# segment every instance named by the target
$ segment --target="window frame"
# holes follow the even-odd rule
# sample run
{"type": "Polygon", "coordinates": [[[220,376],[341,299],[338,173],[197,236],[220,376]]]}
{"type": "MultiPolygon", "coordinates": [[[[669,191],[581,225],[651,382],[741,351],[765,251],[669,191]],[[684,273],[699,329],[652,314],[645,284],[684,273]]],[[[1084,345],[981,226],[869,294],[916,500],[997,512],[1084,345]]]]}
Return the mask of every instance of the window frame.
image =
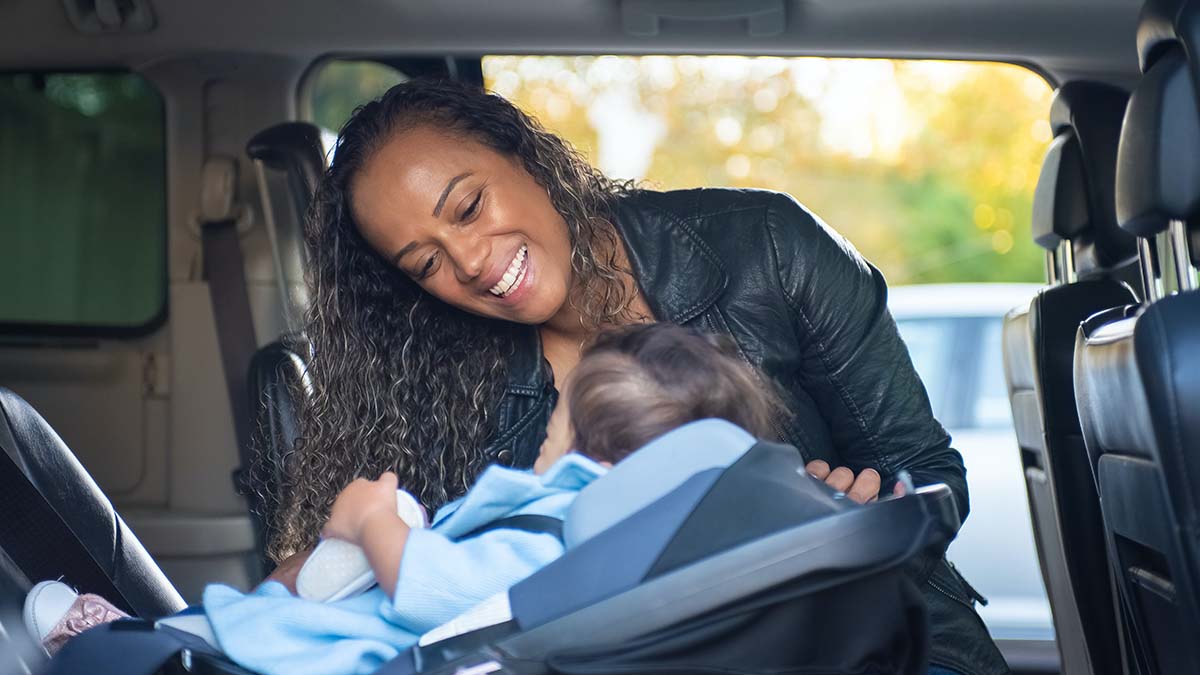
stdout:
{"type": "Polygon", "coordinates": [[[51,322],[24,322],[0,320],[0,344],[22,344],[44,338],[132,339],[147,336],[159,330],[166,324],[169,317],[170,293],[170,204],[171,191],[169,171],[170,142],[168,101],[161,89],[152,79],[137,71],[123,68],[107,68],[85,67],[71,69],[65,68],[0,69],[0,77],[23,75],[45,76],[56,75],[137,75],[155,93],[162,105],[162,165],[163,187],[161,205],[161,226],[163,235],[159,259],[161,263],[161,301],[156,311],[144,323],[133,325],[57,323],[51,322]]]}
{"type": "MultiPolygon", "coordinates": [[[[312,95],[319,72],[329,64],[340,61],[371,62],[392,68],[410,79],[429,77],[445,77],[483,84],[482,61],[485,55],[413,53],[377,54],[327,53],[314,58],[305,69],[298,80],[295,93],[298,119],[313,123],[312,95]]],[[[341,129],[329,129],[336,135],[341,129]]]]}

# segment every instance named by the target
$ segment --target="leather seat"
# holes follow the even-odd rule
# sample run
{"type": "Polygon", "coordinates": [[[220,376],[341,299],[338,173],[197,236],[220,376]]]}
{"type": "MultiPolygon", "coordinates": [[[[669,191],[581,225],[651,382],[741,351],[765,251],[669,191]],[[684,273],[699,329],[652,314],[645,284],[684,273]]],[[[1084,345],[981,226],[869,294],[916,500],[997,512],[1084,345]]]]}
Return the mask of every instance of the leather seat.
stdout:
{"type": "Polygon", "coordinates": [[[0,555],[10,581],[20,573],[19,585],[62,577],[82,591],[99,593],[133,614],[147,619],[173,613],[185,607],[184,601],[67,446],[39,414],[21,398],[7,389],[0,388],[0,467],[5,488],[0,491],[0,512],[4,515],[0,530],[0,555]],[[50,508],[58,517],[46,512],[50,508]]]}
{"type": "Polygon", "coordinates": [[[252,406],[251,411],[256,431],[252,449],[255,454],[253,467],[248,478],[247,498],[253,516],[260,521],[261,540],[257,544],[267,572],[274,566],[265,554],[266,544],[274,534],[275,516],[281,501],[281,483],[289,456],[299,436],[296,396],[311,396],[311,384],[307,370],[307,344],[300,335],[285,336],[259,349],[251,361],[248,378],[252,406]]]}
{"type": "MultiPolygon", "coordinates": [[[[247,381],[249,390],[251,419],[255,430],[252,467],[242,483],[252,515],[258,522],[259,550],[268,573],[273,565],[265,555],[265,545],[273,533],[275,515],[280,502],[280,481],[299,433],[295,397],[309,395],[311,388],[307,372],[309,349],[303,334],[284,335],[258,350],[251,360],[247,381]]],[[[306,122],[288,122],[275,125],[256,134],[247,144],[247,156],[269,168],[286,174],[289,200],[300,220],[289,225],[302,235],[302,221],[326,167],[319,128],[306,122]]]]}
{"type": "MultiPolygon", "coordinates": [[[[1195,639],[1200,620],[1200,410],[1200,292],[1190,291],[1092,317],[1080,327],[1074,369],[1078,407],[1085,443],[1094,466],[1113,571],[1131,619],[1130,630],[1142,675],[1200,672],[1200,642],[1195,639]]],[[[1144,75],[1130,99],[1121,139],[1117,173],[1117,214],[1122,227],[1145,241],[1141,261],[1152,281],[1171,262],[1154,252],[1162,248],[1153,243],[1173,222],[1192,222],[1200,212],[1200,103],[1193,80],[1198,64],[1188,62],[1183,42],[1200,33],[1196,7],[1147,7],[1139,31],[1139,45],[1144,75]]]]}
{"type": "Polygon", "coordinates": [[[1123,671],[1116,604],[1110,578],[1098,498],[1076,411],[1072,370],[1075,339],[1079,324],[1094,313],[1136,301],[1129,287],[1109,274],[1112,270],[1137,258],[1135,239],[1117,227],[1113,198],[1117,146],[1127,97],[1122,91],[1100,83],[1072,82],[1057,91],[1050,111],[1054,140],[1047,155],[1035,195],[1033,218],[1034,239],[1050,253],[1067,246],[1070,254],[1059,258],[1083,279],[1043,289],[1027,307],[1016,308],[1005,317],[1003,332],[1005,369],[1043,577],[1051,604],[1063,672],[1119,674],[1123,671]]]}

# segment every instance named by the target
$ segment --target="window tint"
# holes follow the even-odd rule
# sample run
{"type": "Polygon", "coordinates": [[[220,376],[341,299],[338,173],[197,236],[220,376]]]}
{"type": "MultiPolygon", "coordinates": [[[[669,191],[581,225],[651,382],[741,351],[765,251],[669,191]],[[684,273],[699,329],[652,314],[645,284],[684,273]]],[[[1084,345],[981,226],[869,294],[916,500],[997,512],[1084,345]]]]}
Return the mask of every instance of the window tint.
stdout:
{"type": "Polygon", "coordinates": [[[1007,385],[1003,370],[1002,355],[1002,319],[987,319],[984,323],[982,334],[980,359],[981,367],[980,377],[973,412],[974,426],[990,428],[1005,428],[1012,426],[1011,408],[1007,392],[1007,385]]]}
{"type": "Polygon", "coordinates": [[[0,302],[0,324],[23,324],[35,331],[59,328],[131,331],[145,327],[162,314],[166,298],[164,106],[161,97],[145,79],[133,74],[9,74],[0,74],[0,302]]]}
{"type": "Polygon", "coordinates": [[[309,102],[312,121],[330,134],[336,134],[355,108],[381,95],[391,87],[405,80],[406,76],[393,67],[373,61],[363,60],[333,60],[320,65],[314,74],[309,95],[309,102]]]}
{"type": "Polygon", "coordinates": [[[949,367],[953,348],[956,319],[940,318],[924,319],[903,319],[897,321],[899,332],[908,349],[915,368],[929,395],[934,416],[945,425],[953,424],[945,418],[948,413],[947,400],[951,384],[949,367]]]}

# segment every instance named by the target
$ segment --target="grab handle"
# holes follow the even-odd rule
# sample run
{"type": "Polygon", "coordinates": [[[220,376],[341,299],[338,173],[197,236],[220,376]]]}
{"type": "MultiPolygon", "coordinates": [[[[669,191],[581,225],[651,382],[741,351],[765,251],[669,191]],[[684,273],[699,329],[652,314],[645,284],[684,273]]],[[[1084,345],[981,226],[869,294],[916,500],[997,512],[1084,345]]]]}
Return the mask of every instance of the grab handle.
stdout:
{"type": "Polygon", "coordinates": [[[700,22],[720,22],[745,20],[748,35],[754,37],[767,37],[780,35],[785,27],[785,0],[622,0],[621,7],[623,29],[629,35],[641,37],[652,37],[660,34],[662,19],[669,19],[700,22]]]}

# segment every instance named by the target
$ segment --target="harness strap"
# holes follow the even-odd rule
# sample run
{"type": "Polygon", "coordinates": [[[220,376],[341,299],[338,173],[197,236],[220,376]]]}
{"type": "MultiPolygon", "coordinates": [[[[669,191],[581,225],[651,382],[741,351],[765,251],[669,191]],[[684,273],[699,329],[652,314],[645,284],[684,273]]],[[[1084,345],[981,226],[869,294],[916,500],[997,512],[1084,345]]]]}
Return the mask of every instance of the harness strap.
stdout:
{"type": "Polygon", "coordinates": [[[563,541],[563,520],[551,516],[531,514],[525,514],[506,517],[483,525],[457,538],[456,542],[470,539],[490,531],[501,529],[513,529],[536,533],[550,534],[561,542],[563,541]]]}

